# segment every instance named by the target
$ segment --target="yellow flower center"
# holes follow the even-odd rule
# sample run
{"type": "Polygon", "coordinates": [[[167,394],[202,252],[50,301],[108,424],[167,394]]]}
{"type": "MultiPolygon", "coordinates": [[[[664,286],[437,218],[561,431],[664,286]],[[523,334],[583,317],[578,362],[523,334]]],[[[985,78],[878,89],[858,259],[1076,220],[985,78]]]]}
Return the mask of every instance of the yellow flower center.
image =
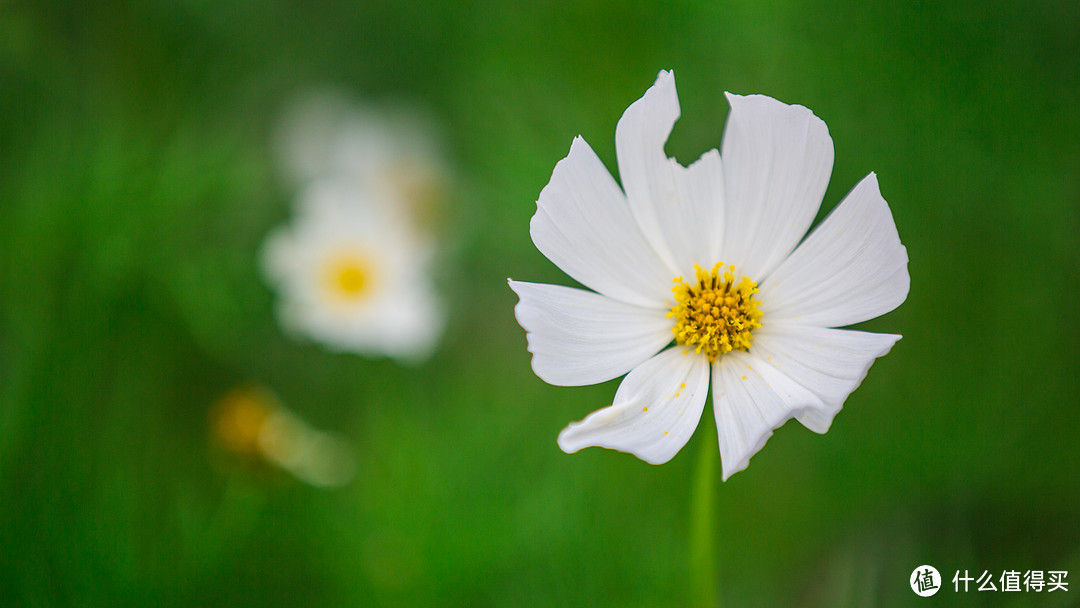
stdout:
{"type": "Polygon", "coordinates": [[[752,339],[751,330],[762,327],[760,321],[762,314],[758,309],[759,302],[752,296],[758,292],[757,284],[744,275],[736,286],[734,278],[734,266],[729,265],[725,272],[723,262],[718,262],[709,273],[695,264],[697,285],[688,284],[681,276],[673,279],[675,285],[672,290],[677,301],[667,316],[677,321],[673,330],[677,344],[694,347],[696,352],[704,355],[713,363],[719,356],[735,349],[749,350],[752,339]]]}
{"type": "Polygon", "coordinates": [[[356,300],[366,295],[371,289],[373,275],[371,265],[360,256],[350,255],[336,258],[328,265],[327,278],[328,287],[334,296],[346,300],[356,300]]]}

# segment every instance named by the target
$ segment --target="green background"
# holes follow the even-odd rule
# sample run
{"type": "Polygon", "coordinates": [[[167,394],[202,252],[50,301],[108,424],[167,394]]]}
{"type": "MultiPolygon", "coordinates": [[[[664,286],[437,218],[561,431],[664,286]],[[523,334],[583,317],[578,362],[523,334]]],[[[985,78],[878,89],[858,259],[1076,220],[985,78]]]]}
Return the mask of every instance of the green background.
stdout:
{"type": "Polygon", "coordinates": [[[554,388],[534,377],[505,278],[569,283],[531,244],[527,229],[537,195],[579,132],[613,168],[615,121],[664,68],[675,69],[683,111],[667,150],[685,163],[719,144],[727,108],[722,92],[763,93],[811,108],[829,124],[837,157],[822,216],[868,171],[876,171],[910,258],[911,292],[905,305],[862,328],[905,335],[890,355],[878,361],[824,437],[791,422],[779,430],[746,470],[716,488],[715,539],[722,601],[728,606],[908,606],[917,601],[960,606],[1075,606],[1080,595],[1080,384],[1076,350],[1080,335],[1080,6],[1074,2],[587,2],[332,3],[152,1],[0,2],[0,606],[676,606],[691,601],[688,564],[690,483],[702,430],[672,462],[658,467],[600,448],[565,456],[554,443],[561,427],[610,402],[617,383],[584,388],[554,388]],[[293,195],[275,164],[269,137],[285,103],[306,89],[329,84],[382,104],[403,100],[427,107],[441,126],[443,148],[455,174],[440,226],[446,253],[437,278],[449,304],[450,326],[435,357],[418,367],[336,353],[286,337],[273,319],[273,295],[257,273],[256,252],[267,231],[287,220],[293,195]],[[357,450],[358,477],[342,489],[318,490],[274,469],[246,467],[213,450],[207,420],[212,403],[245,381],[265,384],[311,425],[345,435],[357,450]],[[1068,593],[954,593],[951,575],[961,570],[1069,570],[1068,593]],[[906,580],[924,562],[940,569],[948,587],[929,601],[914,597],[906,580]]]}

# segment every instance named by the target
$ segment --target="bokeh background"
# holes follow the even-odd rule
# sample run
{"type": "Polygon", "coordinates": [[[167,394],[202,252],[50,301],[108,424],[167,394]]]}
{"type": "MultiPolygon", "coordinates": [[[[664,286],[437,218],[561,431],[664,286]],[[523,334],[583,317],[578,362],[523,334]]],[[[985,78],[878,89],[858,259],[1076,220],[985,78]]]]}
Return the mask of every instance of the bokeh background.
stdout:
{"type": "Polygon", "coordinates": [[[911,295],[901,308],[861,327],[905,336],[851,397],[828,435],[818,436],[790,421],[746,469],[715,489],[720,596],[727,606],[905,606],[916,600],[906,581],[916,565],[934,564],[949,582],[955,570],[1068,570],[1069,593],[939,593],[931,602],[962,606],[1074,606],[1080,604],[1080,385],[1076,351],[1080,336],[1080,6],[1074,2],[614,2],[210,2],[202,0],[0,2],[0,604],[7,606],[670,606],[688,604],[690,485],[700,433],[674,461],[657,468],[610,450],[560,453],[554,439],[564,425],[609,402],[617,383],[574,389],[550,387],[533,376],[505,278],[568,283],[530,244],[527,225],[538,193],[579,132],[614,168],[614,127],[622,111],[645,91],[660,69],[675,69],[683,111],[667,150],[685,163],[719,144],[727,108],[722,92],[761,93],[808,106],[830,126],[837,158],[821,217],[867,172],[876,171],[910,257],[911,295]],[[273,315],[274,295],[257,272],[257,251],[267,231],[288,219],[295,192],[282,181],[270,140],[282,109],[298,92],[333,86],[367,101],[425,107],[437,126],[454,177],[436,222],[444,249],[437,279],[449,305],[449,328],[435,357],[417,366],[335,353],[283,334],[273,315]],[[355,450],[357,476],[344,487],[320,490],[270,466],[253,466],[215,448],[209,418],[214,402],[243,382],[265,385],[309,425],[345,436],[355,450]]]}

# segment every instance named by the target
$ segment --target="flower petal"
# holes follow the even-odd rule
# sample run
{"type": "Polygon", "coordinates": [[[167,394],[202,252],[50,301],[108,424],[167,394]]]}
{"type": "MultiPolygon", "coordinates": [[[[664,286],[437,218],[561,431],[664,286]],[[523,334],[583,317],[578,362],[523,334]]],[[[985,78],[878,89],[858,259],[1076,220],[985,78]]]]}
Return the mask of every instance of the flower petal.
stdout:
{"type": "Polygon", "coordinates": [[[715,151],[708,152],[688,169],[665,155],[664,146],[680,111],[673,73],[669,71],[661,71],[652,87],[625,111],[616,128],[616,145],[619,174],[631,209],[645,236],[669,267],[673,275],[692,273],[694,264],[708,265],[715,263],[713,250],[722,232],[723,188],[719,154],[715,151]]]}
{"type": "MultiPolygon", "coordinates": [[[[423,361],[433,354],[445,329],[446,319],[438,294],[429,280],[422,280],[418,277],[396,288],[393,293],[388,293],[385,301],[380,302],[381,316],[380,322],[384,324],[384,332],[388,334],[383,351],[406,362],[417,363],[423,361]]],[[[372,331],[369,327],[364,331],[372,331]]]]}
{"type": "Polygon", "coordinates": [[[533,242],[544,255],[570,276],[585,286],[616,300],[641,306],[668,307],[672,274],[642,234],[627,205],[626,200],[613,178],[583,138],[578,137],[573,140],[568,156],[557,163],[550,181],[540,194],[530,228],[533,242]]]}
{"type": "Polygon", "coordinates": [[[825,433],[846,399],[861,383],[875,359],[887,353],[902,336],[817,327],[770,325],[754,332],[753,350],[755,355],[797,384],[812,392],[821,402],[804,404],[810,406],[796,416],[803,425],[816,433],[825,433]]]}
{"type": "Polygon", "coordinates": [[[743,351],[733,351],[722,356],[713,366],[713,401],[721,455],[722,475],[724,480],[747,467],[750,458],[762,448],[774,430],[789,419],[800,415],[808,408],[820,408],[824,405],[817,396],[775,369],[762,359],[743,351]]]}
{"type": "Polygon", "coordinates": [[[765,320],[791,320],[800,324],[831,327],[844,326],[874,318],[894,309],[906,299],[910,282],[906,249],[901,243],[890,211],[879,190],[876,175],[872,173],[859,183],[799,247],[760,286],[761,309],[765,320]]]}
{"type": "Polygon", "coordinates": [[[710,266],[721,259],[724,218],[724,185],[721,158],[718,150],[714,149],[704,154],[687,168],[683,168],[675,159],[667,159],[678,168],[676,171],[679,197],[677,202],[678,214],[681,224],[671,238],[675,243],[676,258],[681,276],[693,276],[694,265],[710,266]]]}
{"type": "Polygon", "coordinates": [[[420,363],[434,352],[443,331],[445,320],[438,298],[430,284],[417,275],[412,281],[389,287],[369,300],[352,306],[336,306],[307,297],[298,296],[282,301],[279,306],[279,319],[289,331],[306,334],[336,352],[351,352],[368,355],[386,355],[408,363],[420,363]]]}
{"type": "Polygon", "coordinates": [[[651,464],[661,464],[671,459],[686,443],[698,425],[708,391],[709,367],[706,358],[679,347],[673,347],[653,357],[630,372],[620,385],[612,405],[592,413],[582,421],[571,424],[559,434],[559,446],[565,452],[572,453],[589,446],[605,447],[631,453],[651,464]]]}
{"type": "Polygon", "coordinates": [[[560,286],[510,281],[510,286],[521,298],[515,309],[517,319],[527,332],[529,351],[533,353],[532,366],[537,376],[551,384],[563,386],[573,386],[599,383],[622,375],[650,358],[673,339],[672,322],[663,311],[639,307],[583,290],[560,286]]]}
{"type": "Polygon", "coordinates": [[[819,208],[829,180],[833,163],[833,146],[826,124],[805,107],[786,104],[762,95],[742,96],[727,93],[731,109],[723,136],[722,149],[726,210],[722,257],[724,262],[735,265],[739,272],[760,283],[794,248],[807,231],[819,208]]]}

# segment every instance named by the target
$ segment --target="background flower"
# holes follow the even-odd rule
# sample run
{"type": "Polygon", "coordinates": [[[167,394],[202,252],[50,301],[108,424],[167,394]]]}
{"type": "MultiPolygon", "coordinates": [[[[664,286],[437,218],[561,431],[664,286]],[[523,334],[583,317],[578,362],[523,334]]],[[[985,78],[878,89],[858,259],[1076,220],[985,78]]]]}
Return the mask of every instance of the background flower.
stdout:
{"type": "Polygon", "coordinates": [[[397,207],[396,212],[410,214],[422,225],[427,225],[440,199],[444,197],[448,177],[439,148],[439,132],[434,121],[419,108],[405,102],[365,105],[352,100],[342,92],[326,88],[301,95],[288,104],[275,131],[275,148],[284,172],[296,184],[303,185],[312,181],[328,178],[351,183],[374,203],[397,207]]]}
{"type": "Polygon", "coordinates": [[[428,357],[436,346],[444,323],[442,308],[428,273],[433,249],[431,238],[415,229],[398,208],[366,198],[370,193],[347,180],[323,180],[310,184],[299,199],[293,224],[269,234],[261,256],[267,277],[277,287],[280,299],[278,314],[285,329],[306,334],[334,349],[372,355],[387,355],[413,361],[428,357]]]}
{"type": "Polygon", "coordinates": [[[211,411],[211,425],[213,440],[230,454],[247,460],[249,465],[272,464],[291,473],[304,482],[316,487],[336,487],[349,482],[353,477],[356,465],[354,452],[345,440],[332,434],[313,429],[299,417],[282,405],[275,395],[266,388],[255,385],[245,385],[233,388],[220,398],[211,411]]]}
{"type": "MultiPolygon", "coordinates": [[[[567,457],[551,443],[564,424],[613,396],[616,384],[557,390],[535,379],[504,277],[571,283],[524,237],[538,194],[575,134],[584,135],[609,171],[618,169],[612,135],[618,115],[662,66],[678,70],[683,118],[665,148],[685,166],[719,141],[728,110],[716,91],[762,91],[804,104],[833,124],[837,156],[822,218],[869,169],[879,174],[911,258],[912,294],[901,308],[858,329],[903,332],[904,339],[853,394],[825,440],[788,423],[754,459],[752,474],[731,477],[715,503],[724,600],[738,606],[905,606],[913,599],[907,576],[928,559],[950,580],[949,568],[1064,569],[1077,574],[1080,383],[1075,353],[1080,336],[1080,206],[1078,23],[1076,3],[727,2],[294,2],[44,0],[4,3],[0,11],[0,507],[0,605],[345,606],[659,606],[687,604],[685,496],[694,459],[682,453],[662,468],[598,449],[567,457]],[[275,319],[276,296],[253,264],[268,232],[291,221],[299,186],[282,186],[273,146],[284,100],[311,83],[331,82],[379,99],[419,99],[444,131],[445,150],[460,178],[445,209],[458,263],[440,269],[439,284],[453,320],[435,356],[418,366],[338,354],[283,334],[275,319]],[[207,446],[208,412],[223,393],[245,380],[266,384],[308,425],[348,437],[362,463],[352,484],[325,493],[286,478],[276,484],[214,465],[207,446]]],[[[1046,595],[1020,594],[1009,601],[1047,603],[1046,595]]],[[[997,601],[973,593],[956,603],[997,601]]]]}
{"type": "Polygon", "coordinates": [[[327,90],[307,94],[292,103],[276,130],[277,150],[284,171],[301,190],[292,224],[269,235],[261,255],[265,275],[279,291],[278,317],[285,328],[295,334],[305,334],[333,349],[371,355],[386,355],[413,362],[430,357],[442,333],[445,314],[430,275],[435,243],[430,224],[444,179],[430,127],[402,107],[382,111],[350,102],[344,95],[327,90]]]}

